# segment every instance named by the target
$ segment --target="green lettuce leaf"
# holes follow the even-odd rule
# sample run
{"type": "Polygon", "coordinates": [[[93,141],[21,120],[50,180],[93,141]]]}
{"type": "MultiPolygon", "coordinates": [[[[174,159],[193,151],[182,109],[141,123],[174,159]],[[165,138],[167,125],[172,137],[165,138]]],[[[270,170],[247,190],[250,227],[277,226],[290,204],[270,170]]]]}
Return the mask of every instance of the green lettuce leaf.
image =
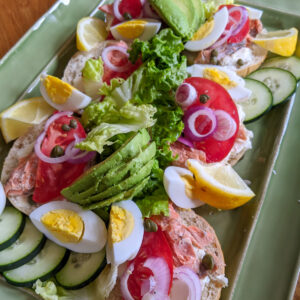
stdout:
{"type": "Polygon", "coordinates": [[[98,59],[94,59],[92,58],[86,61],[84,68],[82,70],[82,75],[85,80],[89,80],[93,81],[98,82],[102,81],[102,79],[104,72],[103,62],[100,56],[98,59]]]}
{"type": "Polygon", "coordinates": [[[113,90],[121,85],[124,81],[124,79],[120,78],[114,78],[110,80],[110,84],[108,85],[107,83],[103,83],[102,87],[99,90],[99,95],[104,96],[110,96],[113,90]]]}
{"type": "Polygon", "coordinates": [[[137,200],[136,203],[140,209],[142,213],[143,217],[150,217],[153,215],[160,215],[169,216],[169,206],[168,197],[163,187],[160,187],[153,192],[152,195],[148,195],[144,198],[140,200],[137,200]]]}

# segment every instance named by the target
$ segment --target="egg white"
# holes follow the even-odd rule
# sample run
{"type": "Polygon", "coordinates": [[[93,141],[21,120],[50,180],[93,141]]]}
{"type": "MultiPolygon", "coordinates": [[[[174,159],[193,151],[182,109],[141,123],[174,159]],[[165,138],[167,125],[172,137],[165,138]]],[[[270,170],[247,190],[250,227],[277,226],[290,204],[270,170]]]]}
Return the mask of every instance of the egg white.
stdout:
{"type": "MultiPolygon", "coordinates": [[[[137,38],[143,41],[146,41],[152,38],[159,30],[161,26],[161,22],[155,19],[139,19],[139,20],[147,22],[144,26],[144,30],[142,34],[140,36],[136,37],[137,38]]],[[[123,22],[111,27],[110,30],[114,38],[118,40],[122,40],[128,42],[130,42],[134,40],[135,38],[133,39],[128,38],[123,36],[119,33],[117,29],[120,25],[131,21],[127,21],[123,22]]]]}
{"type": "Polygon", "coordinates": [[[140,210],[136,204],[131,200],[126,200],[113,204],[113,206],[117,206],[126,210],[130,212],[134,219],[134,227],[132,231],[128,237],[120,242],[112,243],[110,234],[108,237],[108,242],[106,246],[107,263],[110,263],[114,265],[120,265],[126,261],[135,258],[141,246],[143,238],[144,233],[143,218],[140,210]]]}
{"type": "Polygon", "coordinates": [[[223,8],[215,13],[213,17],[214,22],[214,26],[212,30],[207,36],[200,40],[194,40],[188,41],[185,45],[185,49],[189,50],[190,51],[199,51],[207,48],[213,44],[217,41],[224,31],[228,22],[229,15],[226,7],[223,7],[223,8]]]}
{"type": "Polygon", "coordinates": [[[187,209],[194,208],[204,205],[204,204],[201,200],[189,198],[186,192],[185,183],[181,177],[182,176],[189,176],[193,177],[193,173],[186,169],[180,167],[170,166],[165,169],[164,174],[163,181],[164,187],[170,199],[179,207],[187,209]]]}
{"type": "Polygon", "coordinates": [[[40,90],[41,94],[47,103],[51,106],[60,111],[77,111],[84,108],[90,103],[92,99],[88,96],[75,88],[72,89],[72,93],[65,103],[63,104],[58,104],[54,102],[53,102],[46,89],[43,83],[43,80],[49,75],[45,74],[42,74],[41,77],[40,90]]]}
{"type": "Polygon", "coordinates": [[[107,232],[105,224],[100,217],[93,212],[89,210],[84,210],[77,204],[65,201],[52,201],[41,206],[34,210],[29,216],[32,222],[38,230],[44,234],[47,238],[51,240],[55,243],[66,248],[75,252],[84,253],[92,253],[100,251],[105,245],[107,240],[107,232]],[[48,212],[56,209],[64,209],[73,211],[77,213],[82,219],[84,223],[84,232],[81,240],[77,243],[66,243],[62,242],[53,235],[44,225],[41,221],[42,216],[48,212]]]}
{"type": "Polygon", "coordinates": [[[205,69],[210,68],[214,68],[219,70],[227,74],[230,80],[236,83],[238,85],[236,86],[227,90],[230,95],[235,102],[245,101],[251,97],[252,91],[246,88],[245,87],[245,83],[244,79],[236,74],[236,72],[227,67],[223,66],[214,65],[202,64],[195,64],[187,68],[187,70],[188,74],[194,77],[203,77],[203,73],[205,69]]]}

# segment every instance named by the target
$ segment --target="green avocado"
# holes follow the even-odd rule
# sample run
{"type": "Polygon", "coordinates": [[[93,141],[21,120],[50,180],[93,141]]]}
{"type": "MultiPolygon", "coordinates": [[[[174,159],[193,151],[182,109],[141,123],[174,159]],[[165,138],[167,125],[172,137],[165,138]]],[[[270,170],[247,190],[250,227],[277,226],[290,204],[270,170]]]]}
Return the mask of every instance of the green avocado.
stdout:
{"type": "Polygon", "coordinates": [[[137,155],[144,146],[148,144],[150,140],[150,136],[146,129],[142,129],[127,141],[124,145],[105,160],[91,168],[81,176],[70,186],[62,190],[61,193],[64,197],[71,201],[73,197],[82,192],[85,191],[96,184],[102,176],[108,172],[111,169],[123,162],[131,159],[137,155]]]}
{"type": "Polygon", "coordinates": [[[151,5],[163,19],[174,31],[178,35],[186,39],[192,38],[191,37],[204,21],[204,8],[201,0],[150,0],[151,5]]]}
{"type": "Polygon", "coordinates": [[[91,197],[85,199],[84,204],[87,205],[94,202],[98,202],[118,194],[124,191],[128,190],[140,182],[145,178],[150,175],[154,162],[153,158],[143,166],[140,169],[136,170],[136,173],[117,184],[112,186],[108,188],[102,192],[91,197]]]}
{"type": "Polygon", "coordinates": [[[131,199],[135,196],[141,192],[148,182],[148,181],[150,178],[150,176],[148,176],[139,183],[130,189],[126,191],[120,193],[112,197],[91,205],[84,207],[84,208],[92,210],[108,206],[116,202],[118,202],[123,200],[127,200],[131,199]]]}
{"type": "Polygon", "coordinates": [[[100,179],[96,184],[85,191],[81,193],[73,194],[71,201],[81,204],[86,205],[87,198],[100,193],[111,187],[116,184],[118,184],[122,181],[127,177],[136,174],[137,171],[154,157],[156,152],[156,145],[154,141],[150,144],[145,146],[144,148],[140,149],[140,153],[129,161],[122,162],[121,164],[113,168],[105,174],[105,176],[100,179]]]}

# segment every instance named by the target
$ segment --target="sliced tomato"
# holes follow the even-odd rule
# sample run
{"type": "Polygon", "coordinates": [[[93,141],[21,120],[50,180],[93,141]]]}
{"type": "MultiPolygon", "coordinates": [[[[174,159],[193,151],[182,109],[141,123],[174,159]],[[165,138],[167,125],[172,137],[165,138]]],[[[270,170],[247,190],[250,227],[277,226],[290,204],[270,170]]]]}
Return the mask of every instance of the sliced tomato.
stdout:
{"type": "Polygon", "coordinates": [[[126,13],[130,14],[130,15],[133,19],[138,18],[141,16],[142,10],[142,5],[141,0],[122,0],[119,5],[119,11],[121,15],[124,15],[126,13]]]}
{"type": "MultiPolygon", "coordinates": [[[[249,32],[250,28],[250,21],[248,16],[247,19],[247,20],[242,28],[234,35],[230,36],[228,40],[227,41],[228,44],[237,43],[239,43],[243,41],[246,37],[249,32]]],[[[228,22],[225,30],[229,30],[234,24],[240,22],[241,18],[241,14],[237,11],[231,12],[229,11],[229,20],[228,22]]],[[[224,7],[224,6],[227,7],[228,10],[231,8],[235,7],[235,5],[222,5],[218,8],[220,9],[224,7]]]]}
{"type": "Polygon", "coordinates": [[[129,266],[133,261],[134,265],[134,269],[128,280],[128,288],[130,292],[134,299],[138,300],[142,299],[141,292],[141,286],[143,281],[153,275],[152,271],[149,269],[142,266],[148,257],[160,257],[164,259],[168,265],[171,277],[169,291],[170,291],[172,283],[173,273],[173,262],[172,253],[171,249],[163,232],[159,228],[157,232],[145,232],[144,235],[142,244],[140,249],[137,255],[134,260],[128,263],[129,266]]]}
{"type": "MultiPolygon", "coordinates": [[[[45,203],[57,198],[60,197],[60,191],[64,188],[68,186],[84,172],[86,163],[74,164],[66,162],[55,164],[49,164],[39,159],[38,163],[33,200],[38,203],[45,203]]],[[[86,134],[84,129],[80,122],[74,117],[63,116],[51,124],[47,130],[46,136],[42,144],[41,150],[45,155],[50,156],[52,149],[57,145],[61,146],[65,150],[70,143],[75,140],[75,134],[80,138],[85,138],[86,134]],[[76,120],[77,124],[76,128],[66,132],[61,129],[63,124],[69,124],[71,119],[76,120]]]]}
{"type": "Polygon", "coordinates": [[[224,159],[228,154],[232,148],[236,139],[238,133],[239,125],[239,118],[237,109],[235,104],[228,92],[222,86],[215,82],[204,78],[196,77],[190,77],[185,80],[185,82],[191,84],[196,89],[197,95],[197,99],[199,99],[201,95],[206,94],[210,99],[204,104],[199,101],[196,102],[189,107],[190,108],[194,106],[205,106],[210,108],[213,110],[222,110],[228,113],[233,119],[236,123],[236,131],[234,135],[227,140],[223,141],[218,141],[211,135],[199,142],[194,143],[196,149],[201,150],[206,153],[206,162],[211,163],[220,161],[224,159]]]}

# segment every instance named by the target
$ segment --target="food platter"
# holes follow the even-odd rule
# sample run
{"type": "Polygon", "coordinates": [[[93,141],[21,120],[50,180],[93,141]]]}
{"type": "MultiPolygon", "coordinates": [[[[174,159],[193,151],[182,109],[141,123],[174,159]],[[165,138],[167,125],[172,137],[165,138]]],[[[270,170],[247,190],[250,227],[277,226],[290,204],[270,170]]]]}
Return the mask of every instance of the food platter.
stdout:
{"type": "MultiPolygon", "coordinates": [[[[221,242],[227,264],[226,274],[229,279],[229,287],[222,292],[222,299],[287,299],[292,297],[292,290],[298,268],[296,263],[299,252],[299,239],[297,239],[297,230],[299,230],[299,216],[297,221],[299,190],[296,179],[299,174],[297,167],[300,163],[296,150],[299,143],[297,139],[297,129],[300,125],[296,115],[300,113],[299,94],[291,100],[277,107],[264,117],[248,126],[254,133],[253,148],[236,167],[240,175],[251,182],[251,188],[256,192],[256,198],[246,205],[233,211],[219,211],[206,206],[196,211],[206,218],[214,227],[221,242]],[[280,265],[279,273],[277,262],[281,260],[283,251],[285,259],[280,265]],[[271,282],[280,282],[277,289],[272,288],[271,282]],[[262,262],[268,267],[264,268],[262,262]]],[[[58,1],[49,12],[45,14],[8,54],[3,58],[0,64],[0,85],[2,93],[0,104],[1,111],[17,100],[38,95],[38,80],[40,73],[44,71],[60,76],[68,60],[76,50],[75,45],[74,31],[77,21],[82,17],[90,14],[99,16],[98,8],[98,1],[88,0],[83,2],[71,1],[68,6],[58,1]]],[[[300,28],[300,16],[281,12],[264,8],[263,22],[267,28],[274,29],[288,28],[294,26],[300,28]]],[[[28,297],[1,284],[0,291],[0,298],[11,299],[28,297]]],[[[6,146],[1,136],[0,145],[1,149],[0,158],[1,165],[11,144],[6,146]]]]}

